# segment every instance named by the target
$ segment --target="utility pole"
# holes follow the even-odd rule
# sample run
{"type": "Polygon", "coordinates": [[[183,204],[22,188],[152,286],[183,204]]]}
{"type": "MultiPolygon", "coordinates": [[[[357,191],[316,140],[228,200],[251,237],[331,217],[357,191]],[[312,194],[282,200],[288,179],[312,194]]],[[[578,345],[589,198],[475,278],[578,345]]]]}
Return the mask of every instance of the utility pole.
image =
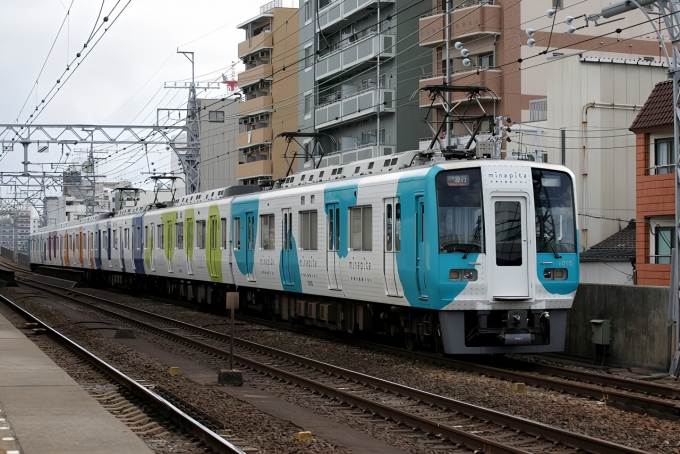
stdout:
{"type": "Polygon", "coordinates": [[[675,354],[668,374],[678,377],[680,373],[680,322],[679,318],[680,308],[680,289],[678,279],[680,262],[678,258],[678,236],[680,232],[680,108],[678,103],[680,92],[678,85],[680,81],[680,52],[678,48],[680,41],[680,3],[676,0],[626,0],[621,2],[604,7],[599,14],[586,15],[587,20],[597,21],[601,18],[607,19],[623,13],[638,9],[644,14],[655,31],[669,67],[668,75],[673,81],[674,140],[675,172],[675,222],[676,234],[673,239],[672,262],[674,268],[671,273],[672,279],[670,286],[669,299],[675,324],[675,354]],[[666,31],[670,36],[672,57],[668,54],[665,42],[651,15],[663,18],[666,27],[666,31]],[[658,11],[644,8],[655,5],[658,11]]]}
{"type": "Polygon", "coordinates": [[[187,108],[186,125],[188,129],[192,132],[192,140],[188,141],[186,150],[182,153],[178,154],[186,176],[186,191],[188,194],[200,192],[200,112],[196,96],[195,69],[194,52],[181,51],[177,50],[177,53],[182,54],[191,62],[192,72],[191,82],[189,86],[189,91],[187,108]]]}
{"type": "MultiPolygon", "coordinates": [[[[446,0],[445,5],[446,11],[445,13],[446,17],[445,21],[446,25],[445,27],[446,57],[446,75],[445,82],[447,86],[451,86],[451,75],[450,42],[450,32],[451,28],[450,17],[450,0],[446,0]]],[[[447,115],[446,120],[446,146],[447,151],[451,146],[451,124],[447,115]]],[[[447,109],[449,109],[451,104],[450,92],[446,91],[446,101],[447,109]]]]}

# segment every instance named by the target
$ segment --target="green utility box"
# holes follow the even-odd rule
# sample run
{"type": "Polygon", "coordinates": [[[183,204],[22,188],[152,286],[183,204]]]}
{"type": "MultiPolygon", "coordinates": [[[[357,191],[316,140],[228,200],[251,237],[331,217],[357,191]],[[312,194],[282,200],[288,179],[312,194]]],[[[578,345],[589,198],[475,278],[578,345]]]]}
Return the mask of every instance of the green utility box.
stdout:
{"type": "Polygon", "coordinates": [[[610,335],[611,331],[610,326],[610,320],[590,320],[591,328],[591,340],[594,344],[603,345],[610,345],[610,335]]]}

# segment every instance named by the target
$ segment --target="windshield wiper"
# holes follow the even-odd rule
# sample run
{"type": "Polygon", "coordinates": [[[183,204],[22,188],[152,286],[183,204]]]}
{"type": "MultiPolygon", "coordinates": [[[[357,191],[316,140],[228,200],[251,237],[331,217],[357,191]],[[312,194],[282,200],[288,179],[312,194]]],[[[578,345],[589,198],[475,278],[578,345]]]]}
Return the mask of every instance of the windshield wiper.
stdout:
{"type": "Polygon", "coordinates": [[[562,256],[558,254],[558,252],[556,250],[553,239],[550,239],[548,242],[554,254],[554,257],[557,259],[562,258],[562,256]]]}
{"type": "Polygon", "coordinates": [[[481,230],[481,215],[479,215],[477,219],[477,224],[475,230],[473,234],[472,242],[468,243],[467,247],[463,256],[461,258],[466,259],[470,251],[471,246],[474,244],[475,240],[479,240],[479,234],[481,230]]]}

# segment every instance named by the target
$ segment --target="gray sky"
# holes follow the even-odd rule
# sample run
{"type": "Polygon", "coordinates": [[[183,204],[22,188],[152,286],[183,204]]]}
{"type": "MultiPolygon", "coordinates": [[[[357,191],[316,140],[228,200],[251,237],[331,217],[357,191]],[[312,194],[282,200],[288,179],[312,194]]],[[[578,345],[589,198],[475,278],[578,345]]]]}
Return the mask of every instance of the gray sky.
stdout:
{"type": "MultiPolygon", "coordinates": [[[[197,81],[217,80],[237,58],[237,44],[246,38],[244,32],[235,28],[237,24],[259,13],[260,2],[229,0],[132,0],[115,23],[111,22],[128,0],[121,0],[107,24],[110,28],[93,50],[36,120],[34,124],[152,124],[155,120],[155,107],[178,107],[186,102],[187,91],[161,88],[164,82],[187,80],[191,75],[191,65],[184,56],[176,54],[177,49],[195,52],[197,81]]],[[[72,0],[2,0],[0,20],[0,75],[1,123],[14,123],[35,82],[72,0]]],[[[73,0],[70,16],[59,36],[40,78],[19,119],[22,124],[37,105],[46,94],[90,35],[102,4],[100,0],[73,0]]],[[[102,164],[99,171],[117,179],[124,177],[140,181],[139,170],[146,170],[146,160],[133,154],[128,161],[121,159],[102,164]]],[[[13,152],[0,161],[0,171],[17,171],[21,169],[22,153],[18,145],[13,152]]],[[[52,145],[48,154],[37,155],[35,145],[31,149],[29,160],[55,162],[61,158],[61,147],[52,145]]],[[[170,161],[167,151],[150,156],[158,170],[168,170],[170,161]]],[[[118,0],[104,0],[102,17],[108,15],[118,0]]],[[[285,6],[292,6],[293,0],[284,0],[285,6]]],[[[82,162],[84,155],[74,158],[82,162]]]]}

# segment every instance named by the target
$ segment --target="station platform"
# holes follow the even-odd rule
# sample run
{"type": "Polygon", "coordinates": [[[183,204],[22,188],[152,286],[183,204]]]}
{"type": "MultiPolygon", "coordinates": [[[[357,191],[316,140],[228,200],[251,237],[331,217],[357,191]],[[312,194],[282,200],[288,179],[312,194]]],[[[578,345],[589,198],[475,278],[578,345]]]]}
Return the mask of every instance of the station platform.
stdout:
{"type": "Polygon", "coordinates": [[[138,454],[148,454],[153,453],[145,442],[105,409],[63,370],[38,348],[34,343],[18,330],[0,312],[0,454],[100,454],[115,452],[138,454]]]}

